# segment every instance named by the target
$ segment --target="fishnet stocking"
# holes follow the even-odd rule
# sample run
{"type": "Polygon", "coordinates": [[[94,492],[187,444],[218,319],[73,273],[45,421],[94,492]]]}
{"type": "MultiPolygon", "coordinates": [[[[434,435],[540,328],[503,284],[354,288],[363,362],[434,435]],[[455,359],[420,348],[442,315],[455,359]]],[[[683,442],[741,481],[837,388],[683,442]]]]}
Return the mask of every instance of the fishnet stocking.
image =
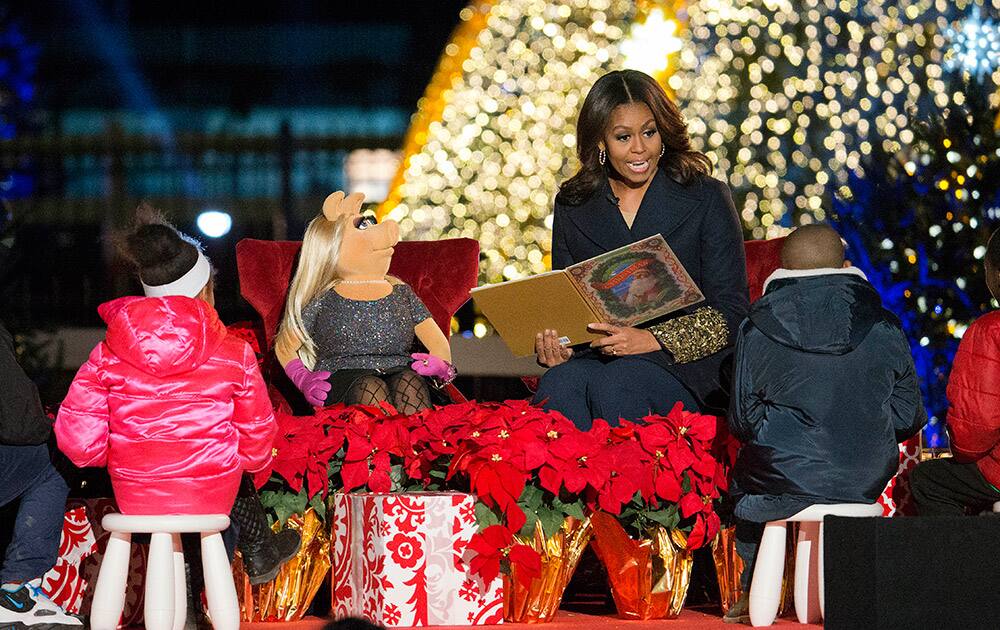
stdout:
{"type": "Polygon", "coordinates": [[[431,395],[426,379],[411,369],[407,368],[388,377],[387,382],[392,397],[391,401],[397,410],[403,414],[412,414],[431,407],[431,395]]]}
{"type": "Polygon", "coordinates": [[[391,402],[389,388],[385,381],[379,377],[374,375],[367,375],[359,378],[355,380],[344,395],[344,402],[349,405],[362,404],[360,405],[376,406],[382,402],[391,402]]]}

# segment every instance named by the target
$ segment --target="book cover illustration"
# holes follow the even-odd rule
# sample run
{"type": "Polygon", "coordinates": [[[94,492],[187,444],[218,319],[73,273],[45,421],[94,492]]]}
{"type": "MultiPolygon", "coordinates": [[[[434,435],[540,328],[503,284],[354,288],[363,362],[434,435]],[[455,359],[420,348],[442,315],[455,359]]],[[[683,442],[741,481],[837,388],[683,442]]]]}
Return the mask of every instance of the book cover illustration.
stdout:
{"type": "Polygon", "coordinates": [[[605,321],[619,325],[633,326],[701,301],[705,298],[661,235],[656,235],[567,268],[581,292],[605,321]]]}

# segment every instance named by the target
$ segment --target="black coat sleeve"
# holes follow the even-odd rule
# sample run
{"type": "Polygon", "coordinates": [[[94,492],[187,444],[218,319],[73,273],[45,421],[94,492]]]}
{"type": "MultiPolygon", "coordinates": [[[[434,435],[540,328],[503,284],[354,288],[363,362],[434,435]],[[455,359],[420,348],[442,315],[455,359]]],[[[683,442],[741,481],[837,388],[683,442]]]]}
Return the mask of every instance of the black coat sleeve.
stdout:
{"type": "Polygon", "coordinates": [[[739,219],[727,186],[718,180],[707,179],[706,215],[699,230],[700,277],[695,279],[706,299],[693,313],[650,326],[649,329],[674,361],[684,363],[700,360],[733,345],[738,328],[749,308],[745,253],[739,219]]]}
{"type": "Polygon", "coordinates": [[[566,210],[559,203],[555,203],[553,214],[552,239],[552,270],[564,269],[574,263],[569,250],[564,223],[566,210]]]}
{"type": "Polygon", "coordinates": [[[709,204],[709,214],[702,229],[701,258],[702,273],[700,287],[706,298],[705,304],[718,310],[726,320],[729,333],[728,346],[733,344],[738,330],[749,309],[748,285],[745,253],[741,223],[728,186],[719,180],[710,179],[707,184],[714,188],[712,198],[709,204]]]}
{"type": "Polygon", "coordinates": [[[0,444],[15,446],[43,444],[47,441],[51,432],[52,422],[43,411],[36,386],[28,377],[17,362],[12,337],[6,329],[0,326],[0,375],[3,385],[0,395],[0,444]]]}
{"type": "Polygon", "coordinates": [[[902,332],[895,329],[895,344],[894,351],[900,360],[894,371],[894,383],[889,404],[897,442],[903,442],[919,432],[927,422],[927,414],[922,400],[922,396],[910,348],[902,332]]]}
{"type": "Polygon", "coordinates": [[[759,391],[754,381],[754,371],[752,366],[753,352],[748,352],[747,347],[749,343],[746,333],[746,325],[738,331],[734,355],[734,368],[732,392],[727,420],[731,434],[743,443],[752,442],[766,418],[768,410],[764,392],[759,391]]]}

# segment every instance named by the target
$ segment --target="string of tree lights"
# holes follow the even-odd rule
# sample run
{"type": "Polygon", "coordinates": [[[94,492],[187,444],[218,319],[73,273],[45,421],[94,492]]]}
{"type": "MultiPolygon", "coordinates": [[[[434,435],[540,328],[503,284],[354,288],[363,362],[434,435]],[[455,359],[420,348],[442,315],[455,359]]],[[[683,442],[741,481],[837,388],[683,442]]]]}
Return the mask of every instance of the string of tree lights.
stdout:
{"type": "Polygon", "coordinates": [[[958,55],[949,48],[948,32],[978,4],[970,0],[801,0],[704,0],[688,4],[687,43],[669,83],[682,104],[698,146],[714,158],[718,170],[729,182],[748,233],[756,238],[775,236],[792,226],[825,218],[828,208],[824,196],[830,184],[842,185],[876,147],[893,155],[914,141],[909,112],[931,101],[942,107],[950,94],[942,65],[958,55]]]}
{"type": "MultiPolygon", "coordinates": [[[[482,275],[485,281],[497,281],[545,271],[550,265],[551,204],[560,182],[575,172],[575,126],[577,113],[590,85],[609,70],[626,66],[627,60],[622,48],[635,24],[646,24],[645,19],[655,9],[655,19],[636,36],[664,44],[662,65],[677,46],[648,28],[660,23],[665,32],[676,32],[672,3],[623,0],[571,0],[555,3],[539,0],[479,0],[461,12],[462,21],[445,52],[413,122],[405,145],[402,167],[379,212],[399,221],[405,237],[427,239],[461,236],[478,239],[483,254],[482,275]]],[[[649,45],[632,47],[635,62],[649,71],[649,45]]]]}

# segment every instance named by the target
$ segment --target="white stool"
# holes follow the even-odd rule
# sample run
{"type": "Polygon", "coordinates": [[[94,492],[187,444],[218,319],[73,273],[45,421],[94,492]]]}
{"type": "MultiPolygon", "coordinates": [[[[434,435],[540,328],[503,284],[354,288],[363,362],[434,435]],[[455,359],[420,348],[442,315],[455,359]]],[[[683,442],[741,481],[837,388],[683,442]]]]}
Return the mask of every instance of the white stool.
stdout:
{"type": "Polygon", "coordinates": [[[784,520],[768,522],[765,526],[755,563],[749,598],[749,610],[752,626],[770,626],[776,617],[780,601],[781,589],[785,560],[786,526],[789,521],[800,522],[796,553],[794,585],[794,599],[797,619],[801,623],[813,623],[822,619],[824,607],[823,542],[823,518],[828,515],[851,517],[879,517],[883,515],[883,508],[879,503],[871,504],[851,504],[813,505],[784,520]]]}
{"type": "Polygon", "coordinates": [[[205,587],[211,621],[216,630],[239,630],[239,605],[230,566],[220,533],[230,525],[227,515],[152,515],[130,516],[115,513],[106,515],[102,521],[103,528],[111,533],[101,565],[92,603],[90,623],[91,630],[116,630],[123,610],[130,555],[131,534],[136,533],[150,533],[151,539],[145,584],[144,626],[149,630],[181,630],[185,624],[187,601],[183,552],[179,533],[200,533],[205,587]]]}

